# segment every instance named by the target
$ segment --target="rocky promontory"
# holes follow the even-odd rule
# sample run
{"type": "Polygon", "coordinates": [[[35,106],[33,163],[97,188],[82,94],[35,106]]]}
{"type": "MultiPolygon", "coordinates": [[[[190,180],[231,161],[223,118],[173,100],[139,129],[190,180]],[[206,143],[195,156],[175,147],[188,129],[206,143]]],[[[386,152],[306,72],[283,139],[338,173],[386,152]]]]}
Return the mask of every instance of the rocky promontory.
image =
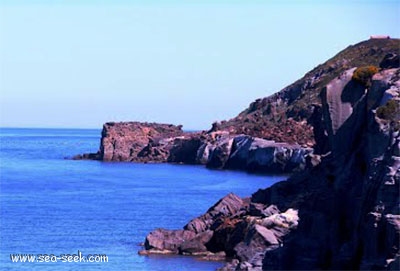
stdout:
{"type": "Polygon", "coordinates": [[[296,144],[280,143],[270,140],[243,135],[236,135],[223,131],[183,132],[181,126],[166,124],[131,122],[124,122],[116,123],[112,122],[104,124],[102,132],[101,144],[98,153],[78,155],[73,159],[89,159],[107,161],[141,162],[152,163],[163,162],[189,164],[202,164],[210,168],[223,169],[239,169],[254,172],[283,173],[301,171],[306,167],[306,158],[312,154],[312,148],[304,148],[296,144]]]}
{"type": "Polygon", "coordinates": [[[145,162],[161,162],[166,161],[168,154],[167,150],[170,143],[175,138],[183,135],[182,127],[169,124],[150,123],[130,122],[110,122],[104,124],[102,129],[100,147],[97,153],[78,155],[73,159],[89,159],[107,161],[145,162]]]}
{"type": "MultiPolygon", "coordinates": [[[[180,230],[156,229],[146,237],[141,255],[163,253],[201,256],[207,259],[232,259],[221,270],[225,271],[244,270],[400,270],[400,67],[395,55],[389,54],[382,57],[380,67],[372,65],[349,67],[326,83],[320,93],[320,101],[313,104],[308,123],[313,129],[316,153],[310,155],[313,166],[293,176],[266,189],[261,189],[248,198],[243,198],[230,194],[220,200],[204,214],[192,220],[180,230]]],[[[244,156],[249,161],[251,146],[255,147],[259,139],[247,135],[235,137],[232,142],[233,150],[240,150],[240,146],[249,145],[247,155],[237,155],[238,162],[244,156]]],[[[229,135],[222,143],[220,154],[231,145],[229,135]]],[[[227,167],[235,161],[235,151],[231,152],[228,160],[223,164],[227,167]]]]}

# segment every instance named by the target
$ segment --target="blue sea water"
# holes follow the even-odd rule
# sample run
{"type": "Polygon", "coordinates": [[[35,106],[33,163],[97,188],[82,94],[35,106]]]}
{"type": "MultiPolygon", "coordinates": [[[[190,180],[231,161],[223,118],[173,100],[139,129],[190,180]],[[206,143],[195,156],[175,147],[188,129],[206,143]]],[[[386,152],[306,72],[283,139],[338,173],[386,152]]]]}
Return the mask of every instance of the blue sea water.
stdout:
{"type": "Polygon", "coordinates": [[[180,229],[191,219],[203,213],[218,200],[230,192],[243,196],[249,196],[259,188],[268,186],[285,177],[251,175],[241,172],[209,170],[201,166],[161,164],[110,163],[95,161],[78,161],[63,159],[79,153],[92,152],[98,149],[101,130],[63,129],[18,129],[0,128],[0,270],[128,270],[141,271],[214,270],[223,264],[219,262],[209,262],[190,257],[178,256],[139,256],[137,252],[147,233],[158,227],[173,229],[180,229]],[[56,262],[12,263],[9,254],[76,254],[79,250],[83,255],[94,254],[107,254],[108,263],[82,263],[56,262]]]}

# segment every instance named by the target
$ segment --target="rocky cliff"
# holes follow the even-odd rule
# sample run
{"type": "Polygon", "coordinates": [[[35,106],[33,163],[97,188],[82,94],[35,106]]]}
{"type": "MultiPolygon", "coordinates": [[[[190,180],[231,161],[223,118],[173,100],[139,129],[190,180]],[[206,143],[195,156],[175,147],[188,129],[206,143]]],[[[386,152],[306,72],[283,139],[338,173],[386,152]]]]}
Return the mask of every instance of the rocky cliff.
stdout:
{"type": "MultiPolygon", "coordinates": [[[[233,259],[222,270],[357,270],[399,270],[400,240],[400,75],[398,56],[392,52],[381,59],[380,70],[370,67],[349,67],[330,80],[326,82],[320,93],[320,101],[313,104],[308,120],[312,126],[318,154],[312,155],[314,166],[301,173],[294,175],[288,180],[258,191],[249,198],[241,198],[231,194],[220,200],[203,215],[190,221],[182,230],[157,229],[146,237],[145,246],[141,254],[158,253],[174,253],[186,255],[200,255],[209,259],[228,257],[233,259]]],[[[220,153],[231,145],[238,151],[242,146],[256,146],[258,140],[247,136],[224,140],[220,153]]],[[[252,148],[245,147],[245,152],[231,152],[230,159],[224,165],[239,163],[242,157],[249,159],[252,148]]],[[[371,54],[381,49],[372,49],[371,54]]]]}

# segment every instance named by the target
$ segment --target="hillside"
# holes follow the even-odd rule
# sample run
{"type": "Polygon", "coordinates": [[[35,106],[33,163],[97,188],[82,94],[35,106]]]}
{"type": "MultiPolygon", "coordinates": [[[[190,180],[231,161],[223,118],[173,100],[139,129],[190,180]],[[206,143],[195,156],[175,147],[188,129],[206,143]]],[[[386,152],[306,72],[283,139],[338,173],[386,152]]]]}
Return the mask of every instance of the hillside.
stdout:
{"type": "Polygon", "coordinates": [[[212,130],[227,130],[233,134],[245,134],[279,142],[297,143],[305,147],[311,147],[315,142],[310,121],[314,105],[321,105],[320,93],[327,83],[349,68],[371,65],[379,67],[384,57],[389,54],[398,54],[400,46],[400,39],[370,39],[348,47],[324,63],[318,66],[309,72],[302,78],[278,92],[268,97],[258,99],[250,104],[246,109],[237,116],[229,120],[214,124],[212,130]]]}

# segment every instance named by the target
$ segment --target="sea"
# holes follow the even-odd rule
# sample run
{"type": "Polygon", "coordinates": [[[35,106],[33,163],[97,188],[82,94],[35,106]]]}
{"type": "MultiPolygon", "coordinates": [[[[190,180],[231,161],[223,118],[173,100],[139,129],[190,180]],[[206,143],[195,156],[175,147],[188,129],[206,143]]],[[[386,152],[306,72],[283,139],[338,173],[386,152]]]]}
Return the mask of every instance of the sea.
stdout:
{"type": "Polygon", "coordinates": [[[190,220],[200,215],[221,198],[231,192],[243,197],[249,196],[258,189],[267,187],[278,181],[287,178],[283,176],[254,175],[235,171],[211,170],[201,166],[166,164],[145,164],[118,162],[82,161],[68,159],[74,155],[98,150],[101,131],[96,129],[22,129],[0,128],[0,270],[92,270],[175,271],[214,270],[222,266],[223,262],[211,262],[188,256],[139,256],[138,252],[148,233],[159,227],[170,229],[180,229],[190,220]],[[91,255],[97,262],[87,262],[91,255]],[[98,255],[106,255],[108,259],[102,258],[98,255]]]}

